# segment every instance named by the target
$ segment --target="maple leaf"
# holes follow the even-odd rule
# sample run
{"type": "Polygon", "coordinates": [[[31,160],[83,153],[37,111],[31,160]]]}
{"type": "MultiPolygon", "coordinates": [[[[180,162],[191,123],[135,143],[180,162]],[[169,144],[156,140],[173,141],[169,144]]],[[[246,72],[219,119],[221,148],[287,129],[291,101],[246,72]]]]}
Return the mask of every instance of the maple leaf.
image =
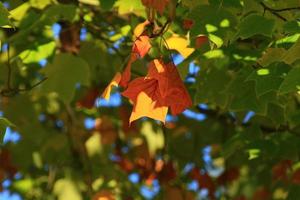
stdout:
{"type": "Polygon", "coordinates": [[[194,48],[190,48],[188,47],[189,43],[187,39],[187,38],[174,35],[166,40],[166,46],[168,49],[172,49],[177,51],[185,58],[186,58],[191,54],[193,53],[195,49],[194,48]]]}
{"type": "Polygon", "coordinates": [[[112,87],[117,87],[119,84],[121,80],[122,75],[121,75],[120,71],[119,73],[118,71],[112,80],[109,84],[104,91],[101,96],[108,101],[110,97],[110,92],[111,94],[112,87]]]}
{"type": "Polygon", "coordinates": [[[137,37],[141,36],[144,32],[146,27],[147,26],[151,23],[147,20],[137,25],[134,30],[134,36],[137,37]]]}
{"type": "Polygon", "coordinates": [[[126,88],[131,78],[131,66],[133,62],[137,59],[137,54],[133,53],[131,53],[130,58],[126,66],[124,71],[123,71],[119,85],[122,87],[126,88]]]}
{"type": "Polygon", "coordinates": [[[129,121],[130,123],[133,121],[138,119],[142,117],[149,117],[153,119],[162,121],[164,124],[166,116],[167,115],[168,107],[163,105],[162,102],[162,96],[161,98],[160,93],[157,89],[158,85],[156,80],[142,77],[136,79],[129,83],[127,90],[122,93],[122,95],[128,98],[133,101],[134,107],[129,121]]]}
{"type": "Polygon", "coordinates": [[[149,8],[152,8],[156,10],[162,15],[164,10],[166,9],[164,8],[168,5],[169,1],[170,0],[142,0],[143,5],[149,8]]]}
{"type": "Polygon", "coordinates": [[[190,97],[181,79],[176,67],[173,62],[166,64],[164,64],[161,60],[155,59],[154,61],[150,63],[149,68],[148,74],[147,76],[155,79],[158,80],[160,93],[164,100],[163,104],[168,106],[171,108],[171,112],[174,116],[182,112],[188,107],[192,105],[192,102],[190,97]]]}
{"type": "Polygon", "coordinates": [[[131,67],[132,63],[136,61],[138,57],[142,58],[147,54],[151,47],[150,40],[150,38],[149,37],[145,35],[140,35],[135,41],[132,48],[132,52],[130,56],[130,58],[122,75],[121,81],[120,82],[120,86],[126,88],[131,78],[131,67]]]}
{"type": "Polygon", "coordinates": [[[142,35],[138,37],[134,43],[132,50],[132,52],[137,54],[142,58],[147,54],[151,47],[150,40],[149,36],[145,35],[142,35]]]}
{"type": "Polygon", "coordinates": [[[192,105],[192,102],[187,91],[184,86],[183,82],[181,80],[178,72],[175,65],[173,63],[165,64],[160,60],[156,59],[149,64],[147,76],[138,78],[129,83],[128,88],[122,94],[133,102],[134,106],[130,119],[130,123],[131,122],[142,117],[149,117],[154,119],[159,120],[165,123],[165,119],[169,106],[173,115],[177,115],[183,111],[188,107],[192,105]]]}

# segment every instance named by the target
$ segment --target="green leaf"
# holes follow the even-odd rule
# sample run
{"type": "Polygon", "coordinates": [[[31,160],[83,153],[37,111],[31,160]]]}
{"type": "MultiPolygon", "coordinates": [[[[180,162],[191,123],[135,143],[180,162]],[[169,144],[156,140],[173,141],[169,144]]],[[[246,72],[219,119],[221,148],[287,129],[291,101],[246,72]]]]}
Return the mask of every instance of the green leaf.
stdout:
{"type": "Polygon", "coordinates": [[[3,141],[4,135],[6,131],[6,128],[10,126],[13,127],[15,126],[8,120],[6,118],[0,117],[0,145],[3,141]]]}
{"type": "Polygon", "coordinates": [[[206,70],[201,70],[197,81],[197,91],[195,97],[195,102],[198,103],[214,103],[219,106],[224,107],[227,102],[228,98],[228,94],[226,94],[225,90],[231,79],[230,78],[228,71],[228,69],[224,68],[220,68],[212,66],[208,66],[210,67],[206,70]]]}
{"type": "Polygon", "coordinates": [[[293,63],[299,59],[300,59],[300,37],[297,42],[289,49],[288,50],[286,53],[287,54],[284,54],[283,58],[282,58],[284,62],[288,64],[292,64],[293,63]]]}
{"type": "Polygon", "coordinates": [[[55,57],[52,63],[47,65],[42,71],[48,79],[45,83],[42,84],[42,93],[47,94],[50,92],[56,92],[59,96],[65,103],[69,103],[72,100],[76,90],[76,85],[79,84],[85,85],[89,85],[90,71],[89,65],[82,59],[73,55],[69,54],[59,54],[55,56],[55,57]]]}
{"type": "Polygon", "coordinates": [[[269,65],[275,62],[279,62],[282,61],[282,56],[286,54],[286,50],[283,48],[268,48],[262,56],[257,62],[264,67],[269,65]]]}
{"type": "Polygon", "coordinates": [[[59,179],[59,180],[55,182],[54,189],[54,194],[56,194],[58,198],[58,200],[82,200],[81,194],[80,194],[78,186],[71,180],[67,179],[59,179]]]}
{"type": "Polygon", "coordinates": [[[289,188],[289,190],[287,200],[293,200],[297,199],[300,195],[300,186],[298,185],[291,185],[289,188]]]}
{"type": "Polygon", "coordinates": [[[9,17],[10,13],[8,11],[4,6],[1,1],[0,4],[0,27],[2,27],[9,26],[9,28],[12,24],[9,19],[9,17]]]}
{"type": "Polygon", "coordinates": [[[280,89],[280,93],[284,94],[286,93],[295,92],[300,90],[300,67],[293,67],[285,77],[284,80],[281,85],[279,91],[280,89]]]}
{"type": "Polygon", "coordinates": [[[30,0],[30,4],[32,8],[33,7],[39,9],[44,9],[44,8],[52,3],[52,0],[42,0],[44,1],[36,0],[30,0]]]}
{"type": "Polygon", "coordinates": [[[296,20],[292,21],[289,21],[285,23],[283,27],[284,31],[290,33],[290,34],[299,33],[300,31],[300,22],[296,20]]]}
{"type": "MultiPolygon", "coordinates": [[[[246,111],[251,110],[260,114],[266,115],[268,106],[269,102],[278,103],[278,99],[276,92],[269,92],[265,93],[258,97],[256,94],[255,83],[255,82],[246,80],[248,76],[253,73],[253,69],[250,67],[246,67],[242,68],[231,82],[228,87],[227,92],[231,95],[231,99],[229,103],[229,109],[233,111],[246,111]]],[[[265,90],[265,88],[264,87],[261,91],[265,90]]],[[[269,90],[269,88],[266,89],[269,90]]],[[[259,91],[260,93],[260,88],[259,91]]]]}
{"type": "Polygon", "coordinates": [[[211,40],[219,45],[219,46],[223,44],[227,44],[232,37],[234,32],[234,28],[237,23],[236,17],[230,12],[222,7],[211,5],[199,5],[201,6],[194,7],[188,15],[187,18],[192,19],[194,23],[190,32],[192,36],[196,36],[200,34],[208,35],[211,40]]]}
{"type": "Polygon", "coordinates": [[[146,139],[149,151],[151,155],[155,155],[157,151],[158,150],[162,149],[164,146],[164,138],[163,133],[161,129],[157,130],[158,131],[153,130],[152,124],[149,122],[144,122],[141,131],[141,133],[146,139]]]}
{"type": "Polygon", "coordinates": [[[24,63],[36,63],[43,59],[45,59],[49,57],[49,56],[53,54],[56,46],[56,43],[53,41],[50,42],[45,44],[40,45],[35,49],[29,49],[24,51],[19,55],[23,62],[24,63]]]}
{"type": "Polygon", "coordinates": [[[268,19],[261,15],[255,14],[251,14],[244,18],[239,25],[238,30],[239,28],[238,34],[237,32],[237,37],[242,37],[240,38],[245,39],[251,37],[255,35],[263,35],[269,37],[271,37],[272,34],[275,26],[275,21],[272,19],[268,19]]]}
{"type": "Polygon", "coordinates": [[[100,2],[101,7],[105,10],[110,10],[113,6],[116,1],[117,0],[100,0],[101,4],[100,2]]]}
{"type": "Polygon", "coordinates": [[[27,13],[27,12],[30,8],[30,6],[29,2],[25,2],[27,3],[24,3],[20,5],[12,10],[10,12],[12,18],[17,21],[21,21],[27,13]]]}
{"type": "Polygon", "coordinates": [[[289,65],[288,65],[280,63],[267,67],[269,68],[264,68],[253,71],[247,79],[247,80],[251,80],[255,81],[255,85],[256,95],[259,97],[271,91],[277,91],[282,83],[284,74],[288,72],[290,68],[289,65]]]}
{"type": "Polygon", "coordinates": [[[119,0],[115,3],[115,7],[119,8],[118,9],[118,13],[121,15],[132,13],[134,13],[140,16],[145,16],[145,9],[140,0],[119,0]]]}

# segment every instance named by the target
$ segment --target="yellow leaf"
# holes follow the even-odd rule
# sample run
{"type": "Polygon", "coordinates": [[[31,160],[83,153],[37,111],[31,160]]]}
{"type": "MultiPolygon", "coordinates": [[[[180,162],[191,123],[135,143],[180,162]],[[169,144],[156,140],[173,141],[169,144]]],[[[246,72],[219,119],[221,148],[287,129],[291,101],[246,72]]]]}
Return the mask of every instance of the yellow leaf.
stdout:
{"type": "Polygon", "coordinates": [[[137,97],[137,100],[134,108],[130,117],[130,123],[133,121],[138,119],[142,117],[149,117],[153,119],[161,121],[164,123],[165,123],[165,119],[168,111],[168,107],[167,106],[163,106],[157,107],[156,105],[156,101],[154,101],[144,92],[140,92],[137,97]]]}
{"type": "Polygon", "coordinates": [[[139,24],[135,27],[134,32],[135,37],[139,37],[144,31],[146,26],[150,24],[151,23],[147,20],[144,22],[139,24]]]}
{"type": "Polygon", "coordinates": [[[189,48],[188,45],[188,40],[186,38],[178,36],[173,36],[169,38],[166,41],[167,45],[166,43],[167,48],[172,49],[177,51],[185,58],[187,57],[194,52],[194,48],[189,48]]]}
{"type": "Polygon", "coordinates": [[[104,91],[101,96],[108,101],[110,97],[110,92],[111,94],[112,87],[117,87],[121,79],[121,73],[119,72],[118,71],[112,80],[109,84],[104,91]]]}

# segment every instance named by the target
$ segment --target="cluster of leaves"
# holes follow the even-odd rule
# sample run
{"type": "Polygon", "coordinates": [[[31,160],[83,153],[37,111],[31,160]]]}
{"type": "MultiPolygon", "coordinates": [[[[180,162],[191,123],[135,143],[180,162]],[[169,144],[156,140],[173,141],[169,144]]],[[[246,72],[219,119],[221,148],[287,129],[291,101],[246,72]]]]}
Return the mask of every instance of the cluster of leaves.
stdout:
{"type": "Polygon", "coordinates": [[[228,199],[244,200],[275,199],[298,199],[300,188],[300,23],[300,0],[95,0],[7,0],[0,3],[0,39],[1,43],[0,68],[0,180],[8,182],[2,189],[17,193],[24,199],[96,199],[228,199]],[[10,141],[8,132],[20,135],[19,141],[10,141]],[[167,114],[169,107],[172,114],[180,114],[176,116],[167,114]],[[145,116],[152,118],[138,119],[145,116]]]}

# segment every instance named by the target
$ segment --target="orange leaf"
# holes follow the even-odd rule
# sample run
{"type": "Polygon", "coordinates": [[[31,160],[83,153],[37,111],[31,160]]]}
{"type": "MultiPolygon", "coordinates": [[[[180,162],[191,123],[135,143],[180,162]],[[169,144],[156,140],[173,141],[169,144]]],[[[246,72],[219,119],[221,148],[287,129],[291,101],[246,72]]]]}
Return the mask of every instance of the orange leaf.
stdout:
{"type": "Polygon", "coordinates": [[[149,8],[152,8],[156,10],[162,15],[165,8],[168,5],[169,1],[170,0],[142,0],[143,5],[149,8]]]}
{"type": "Polygon", "coordinates": [[[119,85],[122,87],[126,88],[131,78],[131,66],[133,62],[137,59],[137,55],[135,53],[131,53],[130,59],[129,60],[124,71],[123,71],[121,79],[119,85]]]}
{"type": "Polygon", "coordinates": [[[147,54],[151,47],[150,40],[150,38],[146,35],[142,35],[138,37],[134,43],[132,50],[132,52],[137,54],[142,58],[147,54]]]}
{"type": "Polygon", "coordinates": [[[129,84],[127,90],[122,93],[123,95],[133,101],[134,105],[134,107],[132,113],[130,117],[130,123],[133,121],[138,119],[142,117],[149,117],[153,119],[162,121],[163,123],[165,122],[165,118],[167,114],[168,109],[167,106],[163,106],[162,103],[162,99],[158,90],[157,89],[157,81],[152,79],[149,79],[142,77],[134,80],[130,83],[129,84]]]}
{"type": "Polygon", "coordinates": [[[192,105],[192,102],[187,91],[184,86],[183,82],[181,80],[178,72],[175,65],[173,63],[165,64],[161,61],[156,59],[149,64],[147,77],[138,78],[129,83],[127,90],[122,93],[122,95],[130,99],[133,103],[135,105],[130,118],[130,122],[131,122],[142,117],[148,117],[165,122],[165,118],[169,107],[171,108],[171,112],[174,116],[184,111],[188,107],[192,105]]]}
{"type": "Polygon", "coordinates": [[[97,193],[95,195],[92,200],[115,200],[115,197],[113,193],[111,192],[113,191],[107,190],[102,190],[97,193]]]}
{"type": "Polygon", "coordinates": [[[172,63],[165,64],[160,60],[155,59],[149,66],[148,77],[158,80],[159,89],[162,97],[164,98],[163,104],[171,108],[171,114],[176,115],[182,112],[188,107],[192,105],[192,102],[190,97],[182,81],[175,65],[172,63]]]}
{"type": "Polygon", "coordinates": [[[119,85],[119,81],[120,82],[122,77],[120,72],[117,72],[113,79],[112,80],[101,95],[104,99],[109,100],[112,87],[116,86],[114,87],[116,87],[119,85]]]}

